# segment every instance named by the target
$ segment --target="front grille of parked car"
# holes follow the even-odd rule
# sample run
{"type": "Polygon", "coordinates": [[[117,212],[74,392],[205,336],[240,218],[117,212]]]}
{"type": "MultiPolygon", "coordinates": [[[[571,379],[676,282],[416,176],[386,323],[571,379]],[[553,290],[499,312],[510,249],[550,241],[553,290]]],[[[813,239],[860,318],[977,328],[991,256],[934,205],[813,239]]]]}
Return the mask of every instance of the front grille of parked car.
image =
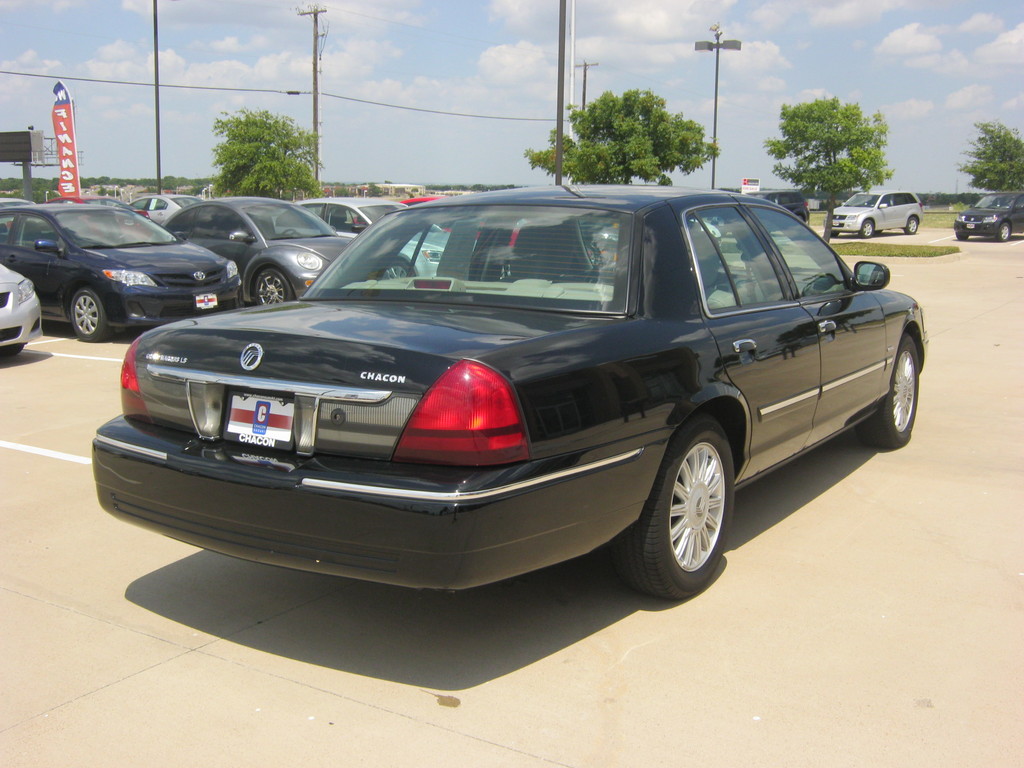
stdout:
{"type": "Polygon", "coordinates": [[[192,272],[163,274],[154,276],[163,284],[170,287],[189,287],[187,288],[199,287],[216,284],[223,281],[226,271],[224,268],[221,267],[210,270],[197,270],[192,272]],[[201,280],[195,277],[196,272],[202,272],[204,276],[201,280]]]}
{"type": "Polygon", "coordinates": [[[985,217],[983,215],[973,214],[963,214],[961,218],[963,222],[976,223],[981,223],[985,217]]]}
{"type": "Polygon", "coordinates": [[[21,327],[12,327],[14,328],[0,329],[0,341],[7,341],[16,338],[21,334],[21,327]]]}

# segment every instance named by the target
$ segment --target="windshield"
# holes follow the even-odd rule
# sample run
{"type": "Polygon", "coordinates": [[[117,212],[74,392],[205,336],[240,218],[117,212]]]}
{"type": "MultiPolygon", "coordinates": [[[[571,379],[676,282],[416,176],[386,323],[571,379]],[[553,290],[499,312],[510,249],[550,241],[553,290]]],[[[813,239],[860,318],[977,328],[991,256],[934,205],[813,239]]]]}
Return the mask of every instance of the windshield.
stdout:
{"type": "Polygon", "coordinates": [[[60,225],[68,239],[81,248],[111,248],[140,245],[163,245],[177,242],[177,238],[165,229],[142,216],[129,210],[103,206],[68,206],[54,213],[54,217],[60,225]]]}
{"type": "Polygon", "coordinates": [[[379,204],[375,205],[360,206],[360,211],[368,218],[371,223],[376,221],[390,211],[399,209],[406,206],[395,204],[379,204]]]}
{"type": "Polygon", "coordinates": [[[985,196],[976,204],[975,208],[990,209],[1009,209],[1013,202],[1015,195],[1006,195],[994,194],[985,196]]]}
{"type": "Polygon", "coordinates": [[[439,304],[478,304],[621,313],[625,311],[629,269],[630,217],[621,213],[577,208],[461,205],[435,208],[411,208],[389,216],[356,239],[343,258],[333,263],[304,295],[306,299],[412,300],[439,304]]]}
{"type": "Polygon", "coordinates": [[[857,193],[847,200],[842,207],[853,207],[872,208],[878,203],[879,195],[864,193],[857,193]]]}
{"type": "Polygon", "coordinates": [[[287,239],[336,236],[335,230],[314,214],[300,206],[287,203],[255,203],[242,206],[242,210],[248,215],[267,241],[287,239]]]}
{"type": "Polygon", "coordinates": [[[182,208],[184,208],[193,205],[201,201],[199,198],[191,197],[174,197],[170,200],[182,208]]]}

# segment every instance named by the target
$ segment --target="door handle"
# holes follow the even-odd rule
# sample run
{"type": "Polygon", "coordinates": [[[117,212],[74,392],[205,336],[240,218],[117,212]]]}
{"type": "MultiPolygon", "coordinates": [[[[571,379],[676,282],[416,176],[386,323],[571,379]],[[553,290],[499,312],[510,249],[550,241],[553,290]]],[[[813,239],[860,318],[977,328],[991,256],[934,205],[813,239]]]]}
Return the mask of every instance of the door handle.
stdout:
{"type": "Polygon", "coordinates": [[[819,331],[823,334],[834,333],[837,329],[836,323],[832,320],[823,320],[818,323],[818,327],[819,331]]]}
{"type": "Polygon", "coordinates": [[[748,338],[734,341],[732,345],[735,353],[740,354],[748,353],[752,355],[756,351],[757,347],[756,342],[753,340],[748,338]]]}

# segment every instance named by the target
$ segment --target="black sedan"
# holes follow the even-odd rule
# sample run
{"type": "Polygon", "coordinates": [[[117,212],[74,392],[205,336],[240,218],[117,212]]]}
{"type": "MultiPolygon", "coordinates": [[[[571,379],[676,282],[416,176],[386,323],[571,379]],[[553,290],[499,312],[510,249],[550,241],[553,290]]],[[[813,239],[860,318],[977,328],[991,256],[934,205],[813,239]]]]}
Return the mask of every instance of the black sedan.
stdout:
{"type": "Polygon", "coordinates": [[[803,223],[771,202],[721,192],[683,193],[668,187],[551,188],[479,194],[418,205],[378,221],[295,303],[175,324],[143,335],[128,351],[121,375],[123,414],[101,427],[94,441],[94,471],[100,505],[117,517],[204,548],[260,562],[414,587],[465,588],[506,578],[586,553],[609,542],[617,570],[634,588],[674,600],[704,589],[719,568],[733,512],[733,490],[849,427],[874,447],[899,448],[911,439],[926,341],[922,310],[913,299],[887,289],[888,268],[864,261],[851,270],[803,223]],[[425,265],[421,248],[430,238],[433,255],[425,265]]]}
{"type": "Polygon", "coordinates": [[[355,235],[341,235],[316,215],[293,203],[259,197],[221,199],[195,204],[175,213],[164,225],[173,233],[236,262],[242,275],[243,298],[246,303],[271,304],[290,300],[302,295],[313,281],[347,246],[355,235]]]}
{"type": "Polygon", "coordinates": [[[240,283],[236,265],[201,247],[184,242],[132,210],[96,205],[42,205],[0,211],[0,259],[8,267],[33,281],[44,318],[71,322],[76,336],[84,341],[97,342],[108,338],[117,328],[159,325],[169,321],[239,306],[240,283]]]}

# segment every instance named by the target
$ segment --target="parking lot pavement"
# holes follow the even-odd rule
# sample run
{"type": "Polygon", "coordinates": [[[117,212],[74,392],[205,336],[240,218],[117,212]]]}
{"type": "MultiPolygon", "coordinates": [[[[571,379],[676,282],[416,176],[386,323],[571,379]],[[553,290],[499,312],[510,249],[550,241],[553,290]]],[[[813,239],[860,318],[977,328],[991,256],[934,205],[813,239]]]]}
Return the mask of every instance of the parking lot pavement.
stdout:
{"type": "MultiPolygon", "coordinates": [[[[418,766],[929,766],[1019,766],[1024,760],[1024,547],[1022,461],[1024,354],[1024,239],[1005,244],[969,241],[956,259],[890,261],[894,286],[922,301],[931,338],[914,440],[901,452],[874,453],[846,435],[741,491],[725,566],[711,589],[686,603],[670,604],[636,595],[620,585],[602,553],[489,587],[454,594],[407,590],[270,568],[211,554],[115,521],[97,507],[88,460],[93,431],[119,410],[118,370],[128,339],[87,346],[57,326],[15,359],[0,362],[0,610],[0,766],[418,766]]],[[[925,243],[939,231],[921,231],[912,241],[925,243]]]]}

